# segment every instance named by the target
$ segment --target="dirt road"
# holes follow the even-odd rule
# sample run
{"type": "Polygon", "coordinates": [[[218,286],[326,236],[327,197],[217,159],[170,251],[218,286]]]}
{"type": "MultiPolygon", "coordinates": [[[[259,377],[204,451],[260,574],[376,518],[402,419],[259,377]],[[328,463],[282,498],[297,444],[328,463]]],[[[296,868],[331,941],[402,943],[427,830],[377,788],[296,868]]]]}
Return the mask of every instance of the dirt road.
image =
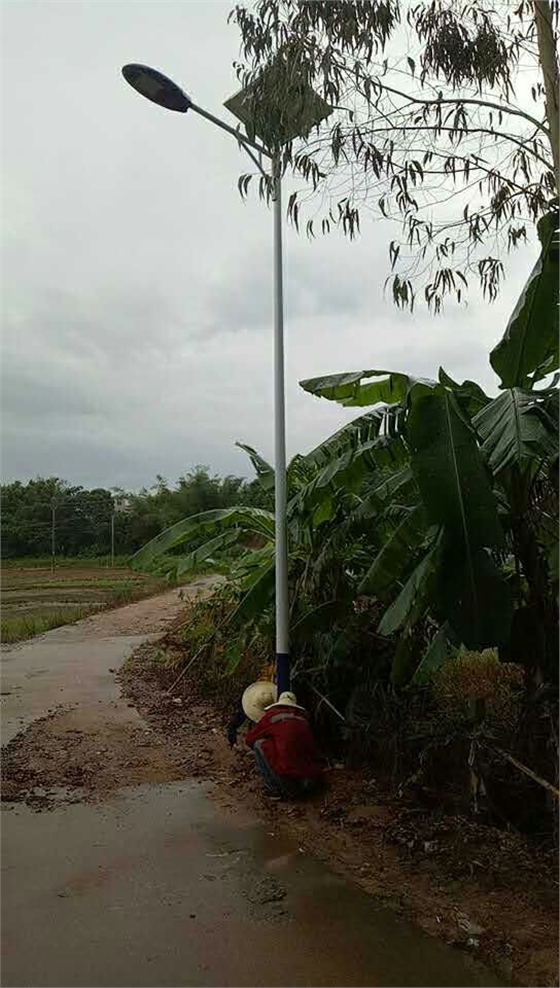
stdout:
{"type": "MultiPolygon", "coordinates": [[[[151,730],[120,695],[114,672],[140,642],[158,634],[183,604],[174,592],[91,618],[5,652],[2,689],[3,739],[21,753],[34,781],[46,778],[46,789],[36,785],[26,803],[2,803],[2,982],[3,986],[352,985],[495,985],[500,982],[468,957],[431,938],[377,905],[365,894],[274,831],[238,809],[233,814],[207,796],[208,784],[186,778],[179,752],[151,730]],[[92,773],[107,780],[91,801],[86,784],[92,773]],[[55,787],[57,765],[65,787],[55,787]]],[[[208,591],[204,584],[190,588],[189,593],[208,591]]]]}

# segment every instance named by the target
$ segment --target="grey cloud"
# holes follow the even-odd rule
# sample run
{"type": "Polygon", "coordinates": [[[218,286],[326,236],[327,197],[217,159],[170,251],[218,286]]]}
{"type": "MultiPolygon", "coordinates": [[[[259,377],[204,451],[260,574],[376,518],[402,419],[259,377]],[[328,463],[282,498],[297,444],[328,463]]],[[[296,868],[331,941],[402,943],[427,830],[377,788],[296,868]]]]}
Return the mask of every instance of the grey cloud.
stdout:
{"type": "MultiPolygon", "coordinates": [[[[304,317],[331,316],[340,314],[358,316],[372,294],[379,295],[378,279],[373,280],[369,274],[364,249],[360,253],[354,245],[341,242],[335,234],[329,244],[327,240],[309,245],[288,229],[284,251],[286,316],[288,320],[304,317]],[[356,264],[356,254],[360,255],[360,263],[356,264]]],[[[229,269],[216,275],[207,296],[207,304],[213,315],[210,332],[232,332],[238,327],[253,329],[270,326],[272,318],[273,282],[272,244],[268,249],[257,254],[241,251],[229,269]]],[[[370,258],[372,268],[380,265],[385,244],[374,243],[367,248],[373,250],[370,258]]]]}
{"type": "MultiPolygon", "coordinates": [[[[238,87],[230,64],[238,55],[238,36],[225,22],[231,1],[132,4],[24,0],[4,6],[3,175],[3,474],[6,479],[56,473],[74,482],[138,487],[161,473],[173,479],[200,461],[221,472],[250,473],[245,457],[233,445],[236,439],[248,441],[272,458],[272,216],[257,199],[242,204],[236,189],[237,177],[245,168],[235,143],[191,114],[167,114],[137,97],[120,78],[120,65],[131,60],[151,62],[184,84],[195,99],[219,113],[223,99],[238,87]]],[[[309,448],[356,413],[305,395],[297,385],[301,378],[352,368],[382,366],[431,376],[440,362],[455,377],[473,377],[489,388],[496,387],[486,353],[501,334],[533,252],[521,253],[510,262],[511,277],[498,304],[491,309],[478,302],[436,320],[424,313],[401,314],[383,296],[389,226],[364,224],[363,236],[352,245],[335,235],[309,243],[286,228],[286,309],[288,432],[290,453],[309,448]]]]}
{"type": "Polygon", "coordinates": [[[95,402],[81,391],[77,382],[67,382],[63,388],[60,382],[49,378],[49,369],[45,368],[43,380],[29,367],[10,367],[9,362],[4,371],[4,381],[2,391],[2,403],[6,417],[4,425],[8,422],[24,424],[29,421],[41,420],[45,415],[56,417],[73,416],[90,416],[96,414],[97,409],[95,402]]]}

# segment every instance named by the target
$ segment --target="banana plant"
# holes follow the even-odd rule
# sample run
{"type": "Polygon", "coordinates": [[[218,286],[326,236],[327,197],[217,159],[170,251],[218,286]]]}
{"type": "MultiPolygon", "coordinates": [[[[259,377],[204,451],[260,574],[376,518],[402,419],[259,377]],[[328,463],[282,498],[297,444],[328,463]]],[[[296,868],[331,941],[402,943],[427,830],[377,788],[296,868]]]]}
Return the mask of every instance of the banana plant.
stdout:
{"type": "MultiPolygon", "coordinates": [[[[435,380],[379,369],[362,370],[304,380],[300,385],[309,394],[365,411],[309,453],[294,457],[287,470],[292,632],[296,649],[320,652],[322,663],[348,661],[359,599],[365,596],[374,601],[378,635],[399,637],[392,671],[395,683],[420,682],[447,657],[450,645],[515,649],[521,626],[530,632],[526,661],[549,674],[555,663],[557,604],[558,399],[557,380],[537,388],[558,366],[558,226],[555,212],[539,222],[541,253],[501,341],[491,353],[491,364],[500,376],[500,394],[493,399],[474,381],[455,382],[441,367],[435,380]],[[426,651],[415,669],[410,660],[416,629],[434,628],[426,651]]],[[[179,574],[238,545],[245,549],[229,566],[230,576],[237,595],[230,625],[247,628],[271,615],[274,584],[273,468],[250,445],[238,444],[248,453],[261,485],[270,498],[270,510],[240,508],[206,512],[179,522],[146,545],[134,558],[135,567],[168,566],[179,574]]]]}
{"type": "MultiPolygon", "coordinates": [[[[376,412],[346,426],[306,456],[297,455],[288,466],[288,513],[292,599],[291,620],[296,649],[298,641],[309,642],[309,628],[331,630],[335,613],[341,620],[353,618],[352,602],[360,568],[356,566],[356,553],[360,551],[360,542],[338,541],[333,537],[344,521],[357,516],[353,521],[356,531],[364,527],[356,513],[363,502],[358,494],[365,476],[382,476],[391,465],[402,463],[404,448],[395,443],[390,450],[386,437],[379,437],[383,416],[376,412]],[[323,566],[316,565],[321,557],[323,566]],[[351,576],[353,566],[357,575],[351,576]]],[[[228,574],[238,599],[227,620],[232,631],[259,621],[272,608],[274,589],[274,516],[272,510],[239,507],[209,511],[182,520],[146,544],[132,559],[134,568],[164,570],[178,578],[211,558],[228,563],[228,574]],[[245,546],[245,551],[228,562],[228,555],[234,545],[245,546]],[[247,547],[247,541],[256,539],[260,544],[257,550],[247,547]]],[[[263,489],[273,495],[274,470],[253,447],[238,443],[250,458],[263,489]]]]}
{"type": "MultiPolygon", "coordinates": [[[[390,431],[390,441],[404,444],[410,456],[409,467],[393,473],[387,482],[395,497],[414,482],[416,491],[363,578],[361,591],[383,596],[389,605],[379,624],[379,632],[410,636],[413,624],[431,613],[450,636],[473,648],[509,644],[519,611],[529,610],[536,622],[556,632],[557,594],[550,591],[557,568],[558,510],[544,511],[543,496],[557,503],[558,421],[558,395],[556,378],[547,389],[537,390],[535,385],[558,367],[558,215],[552,212],[538,224],[542,251],[500,343],[491,353],[492,366],[501,376],[502,393],[493,400],[472,380],[458,384],[441,368],[436,382],[385,370],[363,370],[305,380],[300,384],[306,392],[344,405],[362,407],[378,402],[392,402],[382,413],[398,426],[390,431]],[[518,574],[517,601],[512,593],[507,562],[512,557],[518,574]],[[539,505],[534,505],[537,491],[542,491],[539,505]]],[[[422,668],[446,654],[438,631],[422,668]]],[[[557,649],[545,642],[538,661],[554,668],[557,649]]],[[[359,508],[363,515],[379,519],[379,507],[374,496],[359,508]]],[[[539,653],[537,633],[532,651],[539,653]]],[[[395,503],[391,497],[390,508],[395,518],[395,503]]]]}

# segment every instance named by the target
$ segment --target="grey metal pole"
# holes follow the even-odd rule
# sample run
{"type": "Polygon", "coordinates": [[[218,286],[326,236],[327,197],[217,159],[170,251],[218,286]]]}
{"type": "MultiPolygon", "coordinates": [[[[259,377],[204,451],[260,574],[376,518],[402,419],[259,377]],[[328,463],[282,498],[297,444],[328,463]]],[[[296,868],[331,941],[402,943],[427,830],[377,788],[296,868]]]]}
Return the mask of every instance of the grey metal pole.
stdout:
{"type": "Polygon", "coordinates": [[[111,518],[111,567],[114,568],[115,550],[115,512],[113,508],[111,518]]]}
{"type": "MultiPolygon", "coordinates": [[[[181,91],[184,112],[190,109],[234,137],[256,165],[265,179],[267,175],[254,151],[272,161],[272,195],[274,207],[274,424],[275,444],[275,545],[276,623],[276,665],[278,694],[290,689],[289,633],[288,554],[287,534],[286,447],[284,372],[283,280],[282,239],[281,166],[281,151],[278,147],[272,152],[261,144],[249,138],[195,103],[181,91]]],[[[130,85],[147,98],[152,99],[151,93],[127,74],[125,65],[123,72],[130,85]]],[[[162,75],[144,66],[127,66],[153,77],[155,75],[161,85],[162,75]]],[[[169,109],[177,109],[176,105],[166,104],[164,99],[162,104],[169,109]]],[[[175,90],[180,89],[170,80],[166,82],[175,90]]]]}
{"type": "Polygon", "coordinates": [[[288,562],[287,521],[285,397],[283,277],[282,235],[281,163],[278,152],[272,162],[274,215],[274,425],[275,447],[275,570],[276,618],[276,677],[278,694],[290,689],[288,562]]]}
{"type": "Polygon", "coordinates": [[[246,148],[251,148],[270,159],[274,157],[264,146],[257,142],[248,138],[237,129],[230,126],[213,114],[191,101],[190,104],[190,109],[228,133],[235,138],[237,142],[241,144],[246,148]]]}

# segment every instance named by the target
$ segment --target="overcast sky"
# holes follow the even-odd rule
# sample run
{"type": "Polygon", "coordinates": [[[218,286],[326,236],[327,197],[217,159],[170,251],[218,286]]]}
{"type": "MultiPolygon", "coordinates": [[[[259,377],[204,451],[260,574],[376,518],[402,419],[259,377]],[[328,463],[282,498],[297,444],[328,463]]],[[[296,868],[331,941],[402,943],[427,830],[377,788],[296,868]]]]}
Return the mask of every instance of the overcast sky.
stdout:
{"type": "MultiPolygon", "coordinates": [[[[220,473],[251,473],[234,440],[246,441],[273,458],[271,215],[261,203],[240,201],[236,180],[245,167],[235,143],[195,115],[170,114],[140,98],[123,82],[119,67],[130,60],[152,64],[178,80],[198,102],[219,113],[222,102],[237,88],[231,62],[238,56],[238,33],[227,21],[230,0],[172,2],[15,0],[3,3],[3,249],[2,472],[4,481],[54,475],[82,484],[135,488],[152,482],[158,472],[173,480],[199,462],[220,473]]],[[[308,376],[378,366],[432,377],[441,363],[455,378],[471,377],[496,390],[487,352],[501,334],[532,261],[534,247],[519,253],[508,265],[508,279],[499,301],[491,307],[476,299],[460,310],[451,305],[443,317],[398,313],[383,294],[390,229],[380,222],[365,227],[362,237],[351,245],[338,235],[311,243],[289,231],[286,244],[288,452],[310,449],[352,415],[300,391],[297,381],[308,376]]]]}

